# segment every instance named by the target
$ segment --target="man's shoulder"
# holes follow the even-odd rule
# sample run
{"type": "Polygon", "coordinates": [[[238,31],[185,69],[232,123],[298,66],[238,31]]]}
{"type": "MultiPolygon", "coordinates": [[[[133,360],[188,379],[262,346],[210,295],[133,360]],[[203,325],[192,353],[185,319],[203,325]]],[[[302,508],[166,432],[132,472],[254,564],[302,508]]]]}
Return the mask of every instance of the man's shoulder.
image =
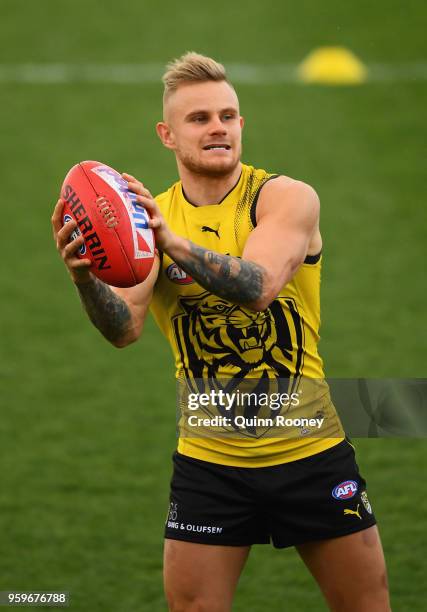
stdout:
{"type": "Polygon", "coordinates": [[[267,181],[263,191],[264,198],[269,196],[274,198],[278,196],[284,196],[284,199],[290,201],[301,198],[309,199],[314,202],[318,200],[318,196],[314,188],[309,184],[301,180],[287,176],[283,174],[278,174],[270,176],[272,180],[267,181]]]}
{"type": "Polygon", "coordinates": [[[316,193],[313,187],[307,183],[299,179],[287,175],[282,172],[273,171],[255,167],[255,166],[248,164],[242,164],[243,171],[249,176],[253,176],[254,178],[262,181],[263,185],[263,191],[281,192],[292,186],[295,191],[304,192],[309,192],[316,193]]]}
{"type": "Polygon", "coordinates": [[[316,192],[312,186],[302,181],[288,177],[280,174],[275,180],[271,180],[266,183],[261,191],[256,211],[256,224],[258,224],[262,218],[267,218],[273,219],[279,224],[283,223],[286,226],[290,226],[293,218],[295,223],[299,225],[318,226],[319,215],[320,211],[320,201],[316,192]]]}

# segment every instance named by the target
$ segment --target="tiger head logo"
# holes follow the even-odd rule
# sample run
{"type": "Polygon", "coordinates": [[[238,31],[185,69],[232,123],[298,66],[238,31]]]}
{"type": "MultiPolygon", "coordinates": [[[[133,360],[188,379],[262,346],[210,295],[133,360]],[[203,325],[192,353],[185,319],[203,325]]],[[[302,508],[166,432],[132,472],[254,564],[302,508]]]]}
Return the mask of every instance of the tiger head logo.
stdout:
{"type": "Polygon", "coordinates": [[[200,347],[205,355],[213,355],[214,359],[227,360],[231,364],[241,368],[253,368],[260,364],[264,359],[266,352],[270,350],[274,344],[276,339],[269,312],[255,312],[238,305],[232,304],[209,293],[196,310],[191,315],[194,336],[199,342],[200,347]]]}
{"type": "MultiPolygon", "coordinates": [[[[273,353],[278,344],[277,322],[272,307],[262,312],[257,312],[233,303],[205,291],[202,295],[191,297],[182,297],[180,301],[184,314],[174,317],[174,327],[181,353],[183,363],[187,364],[192,375],[196,377],[205,374],[215,376],[220,368],[224,367],[235,376],[241,378],[263,364],[273,365],[275,360],[273,353]]],[[[283,370],[283,360],[277,364],[283,370]]],[[[286,346],[287,352],[292,347],[286,346]]],[[[283,375],[283,371],[277,372],[283,375]]]]}

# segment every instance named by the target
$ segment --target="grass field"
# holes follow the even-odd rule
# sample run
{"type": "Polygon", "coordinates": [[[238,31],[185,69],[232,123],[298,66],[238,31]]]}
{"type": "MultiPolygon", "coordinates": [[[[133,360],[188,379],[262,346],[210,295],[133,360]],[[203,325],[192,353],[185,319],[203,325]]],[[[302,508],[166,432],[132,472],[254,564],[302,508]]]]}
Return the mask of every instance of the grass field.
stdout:
{"type": "MultiPolygon", "coordinates": [[[[152,128],[160,116],[161,84],[65,83],[20,83],[0,78],[2,112],[0,116],[3,230],[0,457],[2,478],[0,490],[0,590],[69,590],[73,610],[94,612],[165,611],[161,580],[162,531],[167,505],[170,459],[175,443],[175,392],[171,352],[150,319],[141,341],[122,352],[111,348],[87,322],[51,239],[50,216],[63,177],[70,166],[83,159],[98,159],[141,177],[154,193],[161,191],[177,177],[173,158],[159,144],[152,128]]],[[[426,375],[425,282],[425,238],[427,215],[424,203],[426,72],[419,77],[370,82],[358,87],[325,87],[290,83],[237,85],[246,122],[243,161],[311,182],[321,197],[324,256],[321,351],[330,377],[422,377],[426,375]]],[[[364,62],[395,66],[427,63],[424,44],[427,8],[419,2],[344,3],[307,1],[227,3],[221,0],[212,5],[184,2],[178,15],[176,3],[93,1],[40,0],[36,3],[20,0],[0,0],[1,64],[11,67],[23,64],[163,63],[191,48],[228,62],[267,65],[301,61],[314,47],[327,44],[348,45],[364,62]]],[[[368,479],[370,497],[379,520],[389,568],[393,611],[422,612],[427,598],[425,549],[427,504],[424,478],[427,446],[423,439],[371,439],[358,441],[360,470],[368,479]]],[[[239,587],[234,609],[238,612],[324,611],[318,590],[293,551],[254,548],[239,587]]]]}

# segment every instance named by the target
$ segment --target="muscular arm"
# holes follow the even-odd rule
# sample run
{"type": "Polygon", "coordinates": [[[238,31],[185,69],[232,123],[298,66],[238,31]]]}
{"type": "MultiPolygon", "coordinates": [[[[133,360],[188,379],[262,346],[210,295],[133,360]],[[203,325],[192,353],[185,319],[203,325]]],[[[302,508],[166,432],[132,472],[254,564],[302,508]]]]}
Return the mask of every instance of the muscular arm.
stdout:
{"type": "Polygon", "coordinates": [[[190,241],[180,238],[173,248],[169,249],[169,255],[189,274],[201,285],[213,293],[230,301],[242,303],[251,303],[259,299],[262,295],[265,270],[255,262],[242,260],[242,259],[208,250],[190,241]]]}
{"type": "Polygon", "coordinates": [[[147,313],[159,267],[159,260],[156,256],[153,268],[148,277],[143,283],[131,288],[113,288],[91,275],[91,279],[87,282],[75,282],[83,305],[91,321],[105,337],[109,341],[118,348],[122,348],[137,340],[141,333],[144,321],[147,313]]]}
{"type": "Polygon", "coordinates": [[[92,275],[91,281],[84,283],[76,283],[81,301],[91,321],[99,330],[104,336],[108,340],[114,344],[125,337],[129,330],[132,324],[132,318],[130,310],[125,301],[112,290],[112,288],[92,275]]]}

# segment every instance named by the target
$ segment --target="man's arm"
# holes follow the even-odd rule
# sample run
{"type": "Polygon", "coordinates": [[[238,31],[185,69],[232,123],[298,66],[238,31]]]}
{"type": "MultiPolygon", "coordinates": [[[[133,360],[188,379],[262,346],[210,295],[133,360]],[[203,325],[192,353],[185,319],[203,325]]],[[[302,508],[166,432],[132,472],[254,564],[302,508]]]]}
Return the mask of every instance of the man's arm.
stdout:
{"type": "Polygon", "coordinates": [[[118,288],[107,285],[93,275],[87,282],[75,282],[83,306],[92,322],[104,336],[108,340],[117,348],[123,348],[136,341],[141,334],[152,296],[154,284],[157,278],[160,258],[156,256],[151,272],[144,282],[130,288],[118,288]]]}
{"type": "Polygon", "coordinates": [[[240,303],[259,311],[266,309],[286,283],[290,281],[313,245],[320,251],[321,241],[318,227],[319,211],[319,200],[314,190],[306,184],[280,177],[265,184],[260,194],[257,213],[257,227],[250,233],[241,258],[221,254],[204,248],[171,232],[167,226],[155,202],[148,191],[130,175],[124,175],[129,182],[129,188],[139,194],[138,199],[149,211],[151,218],[150,224],[156,233],[157,245],[201,285],[213,293],[233,302],[240,303]]]}
{"type": "Polygon", "coordinates": [[[59,200],[55,208],[52,218],[53,235],[59,252],[77,288],[83,305],[91,321],[99,330],[115,347],[122,348],[137,340],[141,333],[158,273],[160,259],[156,256],[151,272],[144,282],[132,288],[115,288],[104,283],[90,272],[91,262],[87,259],[79,259],[76,254],[83,242],[83,236],[79,236],[70,242],[71,235],[76,226],[75,222],[71,221],[62,226],[62,217],[63,201],[59,200]]]}
{"type": "Polygon", "coordinates": [[[264,268],[263,289],[257,309],[264,309],[275,299],[280,291],[294,276],[307,255],[318,254],[323,247],[319,229],[320,202],[316,192],[311,186],[299,181],[290,181],[282,176],[269,182],[262,188],[257,209],[257,226],[249,235],[243,253],[243,259],[255,261],[264,268]]]}

